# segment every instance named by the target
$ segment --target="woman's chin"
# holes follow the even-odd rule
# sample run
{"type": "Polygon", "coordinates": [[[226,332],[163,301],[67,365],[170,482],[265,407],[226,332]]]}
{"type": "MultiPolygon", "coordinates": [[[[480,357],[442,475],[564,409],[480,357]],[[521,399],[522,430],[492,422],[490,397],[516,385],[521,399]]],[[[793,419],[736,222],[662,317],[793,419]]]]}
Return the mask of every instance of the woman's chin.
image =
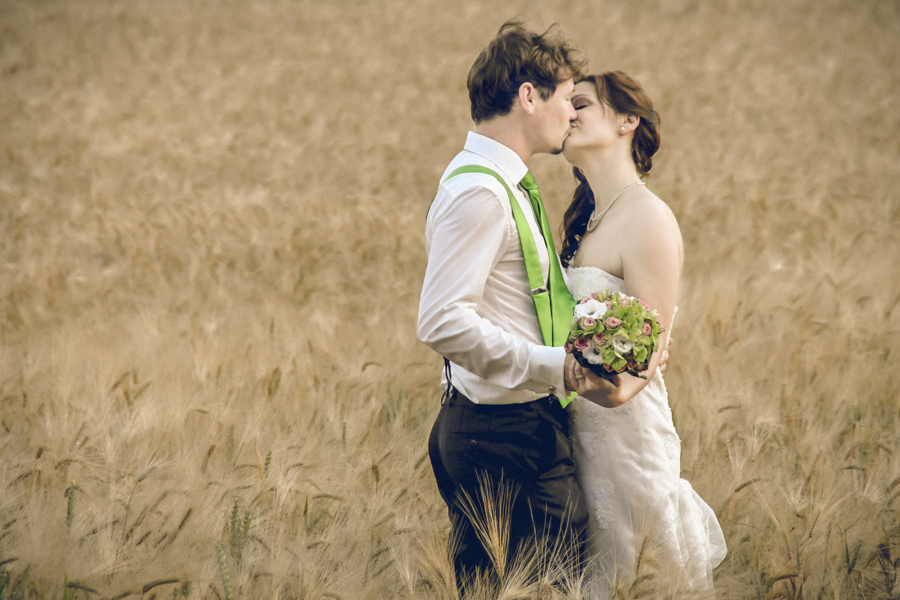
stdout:
{"type": "Polygon", "coordinates": [[[563,146],[562,154],[568,162],[574,166],[579,167],[578,153],[575,147],[571,146],[568,139],[567,139],[563,146]]]}

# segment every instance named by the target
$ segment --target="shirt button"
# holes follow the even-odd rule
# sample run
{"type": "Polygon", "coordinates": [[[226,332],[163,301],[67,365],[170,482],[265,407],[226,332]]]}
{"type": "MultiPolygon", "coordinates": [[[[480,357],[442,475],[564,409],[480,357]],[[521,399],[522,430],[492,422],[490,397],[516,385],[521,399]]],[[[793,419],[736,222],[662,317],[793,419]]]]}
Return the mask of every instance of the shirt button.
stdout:
{"type": "Polygon", "coordinates": [[[551,394],[555,393],[556,389],[555,386],[550,386],[548,390],[551,394]]]}

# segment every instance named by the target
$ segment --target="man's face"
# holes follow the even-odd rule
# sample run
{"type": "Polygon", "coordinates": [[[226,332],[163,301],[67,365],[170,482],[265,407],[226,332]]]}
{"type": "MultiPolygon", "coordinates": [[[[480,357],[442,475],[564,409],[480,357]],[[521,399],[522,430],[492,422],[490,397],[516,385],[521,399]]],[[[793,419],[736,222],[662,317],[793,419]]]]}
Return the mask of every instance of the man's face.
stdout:
{"type": "Polygon", "coordinates": [[[555,154],[562,152],[564,142],[570,131],[571,121],[577,117],[571,101],[575,86],[573,79],[568,79],[558,85],[553,95],[545,101],[538,95],[537,99],[536,120],[536,132],[541,137],[535,140],[539,152],[545,152],[555,154]]]}

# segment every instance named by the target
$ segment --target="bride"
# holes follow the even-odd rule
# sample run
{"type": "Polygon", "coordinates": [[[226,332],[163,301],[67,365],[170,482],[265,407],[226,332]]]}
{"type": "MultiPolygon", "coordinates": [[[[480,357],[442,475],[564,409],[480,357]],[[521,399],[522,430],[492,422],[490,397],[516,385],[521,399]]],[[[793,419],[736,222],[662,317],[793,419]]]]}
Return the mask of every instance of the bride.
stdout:
{"type": "MultiPolygon", "coordinates": [[[[609,598],[632,585],[661,584],[670,592],[704,593],[712,591],[712,570],[726,554],[725,541],[713,511],[680,476],[680,440],[674,428],[656,352],[643,379],[624,374],[616,378],[609,394],[609,409],[577,397],[572,414],[571,432],[574,439],[578,478],[591,510],[590,552],[595,562],[592,572],[592,598],[609,598]],[[654,578],[641,577],[653,572],[654,578]]],[[[564,146],[564,156],[573,166],[579,184],[564,219],[564,238],[561,256],[573,297],[578,300],[596,291],[620,292],[637,297],[659,311],[662,329],[659,347],[665,349],[676,309],[675,301],[683,259],[683,246],[679,227],[671,210],[640,181],[652,168],[651,158],[659,146],[659,117],[639,83],[621,71],[582,78],[571,99],[577,115],[564,146]]]]}

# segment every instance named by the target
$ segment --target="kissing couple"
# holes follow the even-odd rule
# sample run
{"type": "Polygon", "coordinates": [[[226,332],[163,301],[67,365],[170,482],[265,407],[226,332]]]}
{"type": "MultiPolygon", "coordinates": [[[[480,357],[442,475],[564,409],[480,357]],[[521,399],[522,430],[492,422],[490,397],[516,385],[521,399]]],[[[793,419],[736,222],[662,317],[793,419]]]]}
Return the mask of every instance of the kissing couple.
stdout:
{"type": "Polygon", "coordinates": [[[442,405],[429,439],[429,453],[436,481],[451,521],[451,553],[460,597],[477,588],[499,591],[509,570],[541,555],[547,568],[563,568],[586,582],[589,598],[610,598],[642,576],[642,564],[652,564],[669,592],[712,593],[712,570],[725,557],[725,541],[713,511],[680,476],[680,440],[674,427],[662,373],[683,259],[682,237],[673,212],[643,183],[660,143],[660,118],[639,82],[622,72],[587,75],[577,54],[552,26],[545,34],[532,33],[519,21],[506,22],[471,67],[467,83],[475,129],[445,171],[426,220],[427,266],[418,314],[418,338],[444,357],[442,405]],[[635,296],[658,311],[662,332],[643,379],[625,373],[604,378],[581,366],[565,348],[574,303],[599,291],[635,296]],[[537,153],[563,154],[573,167],[578,184],[564,219],[561,257],[557,255],[537,184],[526,164],[537,153]],[[501,513],[498,527],[487,522],[501,513]]]}

